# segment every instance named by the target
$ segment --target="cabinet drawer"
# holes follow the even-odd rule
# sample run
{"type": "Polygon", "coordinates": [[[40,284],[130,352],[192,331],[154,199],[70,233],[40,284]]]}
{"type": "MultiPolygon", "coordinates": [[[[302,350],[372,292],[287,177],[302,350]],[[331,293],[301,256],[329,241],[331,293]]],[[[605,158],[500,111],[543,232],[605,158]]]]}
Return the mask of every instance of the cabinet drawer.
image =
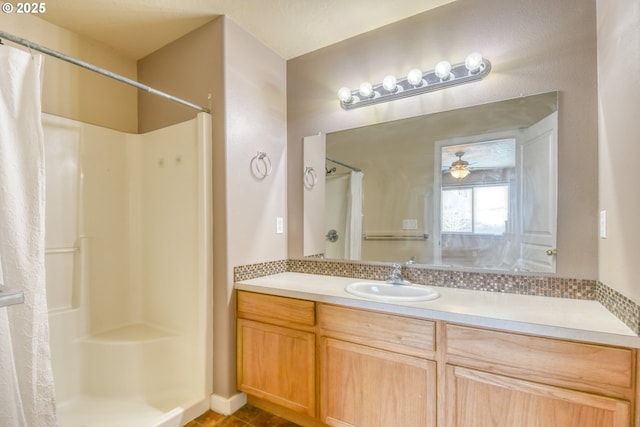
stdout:
{"type": "Polygon", "coordinates": [[[315,325],[315,303],[310,301],[242,291],[238,291],[237,296],[237,316],[241,318],[279,325],[290,326],[311,326],[315,325]]]}
{"type": "Polygon", "coordinates": [[[426,320],[358,309],[354,309],[324,304],[318,304],[318,321],[324,335],[330,336],[379,348],[425,358],[433,358],[435,350],[435,322],[426,320]]]}
{"type": "Polygon", "coordinates": [[[563,379],[590,388],[596,385],[606,388],[632,389],[633,383],[635,351],[629,349],[573,342],[465,327],[456,325],[446,325],[446,350],[450,363],[476,366],[489,370],[506,370],[510,374],[523,374],[535,378],[563,379]]]}

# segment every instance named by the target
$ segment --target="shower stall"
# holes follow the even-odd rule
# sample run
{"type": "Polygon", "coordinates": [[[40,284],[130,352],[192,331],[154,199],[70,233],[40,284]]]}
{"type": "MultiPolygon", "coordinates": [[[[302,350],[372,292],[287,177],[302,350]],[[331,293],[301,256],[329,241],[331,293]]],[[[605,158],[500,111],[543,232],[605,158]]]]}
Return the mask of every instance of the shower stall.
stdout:
{"type": "Polygon", "coordinates": [[[345,174],[327,175],[325,179],[325,205],[324,209],[325,229],[336,231],[337,239],[327,239],[325,243],[325,257],[331,259],[337,259],[360,260],[362,255],[362,245],[363,233],[362,229],[363,215],[362,209],[363,191],[362,183],[364,174],[361,170],[357,169],[345,174]]]}
{"type": "Polygon", "coordinates": [[[208,409],[212,377],[210,362],[212,357],[211,186],[211,126],[209,113],[199,113],[195,119],[145,134],[129,134],[54,116],[43,114],[47,189],[46,212],[46,261],[51,353],[60,427],[177,427],[208,409]]]}
{"type": "Polygon", "coordinates": [[[348,199],[350,180],[350,174],[341,174],[339,175],[328,175],[325,179],[325,189],[326,193],[325,198],[326,202],[325,207],[325,230],[335,230],[337,234],[337,239],[326,239],[325,246],[324,256],[329,259],[346,259],[346,242],[344,236],[346,235],[348,204],[348,199]]]}

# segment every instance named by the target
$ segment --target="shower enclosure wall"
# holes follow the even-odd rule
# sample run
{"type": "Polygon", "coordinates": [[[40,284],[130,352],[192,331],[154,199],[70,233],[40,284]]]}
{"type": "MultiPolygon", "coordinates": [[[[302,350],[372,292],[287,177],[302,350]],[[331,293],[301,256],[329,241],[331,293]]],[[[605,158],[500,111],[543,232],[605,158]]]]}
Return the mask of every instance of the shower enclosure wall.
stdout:
{"type": "Polygon", "coordinates": [[[325,242],[325,257],[329,259],[348,259],[346,250],[345,239],[347,223],[348,199],[350,180],[350,173],[337,175],[330,175],[325,178],[326,193],[325,198],[326,202],[325,209],[325,230],[336,230],[338,239],[334,241],[327,239],[325,242]]]}
{"type": "Polygon", "coordinates": [[[210,205],[211,149],[210,115],[201,112],[196,119],[146,134],[133,135],[43,114],[47,174],[46,259],[52,359],[60,427],[115,427],[178,426],[208,409],[211,389],[211,307],[212,302],[210,205]]]}

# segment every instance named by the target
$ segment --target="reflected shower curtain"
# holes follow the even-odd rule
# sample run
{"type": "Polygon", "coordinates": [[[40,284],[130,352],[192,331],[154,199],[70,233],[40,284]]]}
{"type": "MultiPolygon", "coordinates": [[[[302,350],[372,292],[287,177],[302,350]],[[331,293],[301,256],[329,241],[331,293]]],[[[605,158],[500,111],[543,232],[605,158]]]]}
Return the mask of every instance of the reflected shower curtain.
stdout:
{"type": "Polygon", "coordinates": [[[363,172],[351,171],[348,199],[345,238],[345,259],[356,260],[361,260],[362,244],[362,219],[363,209],[362,205],[363,191],[363,172]]]}
{"type": "Polygon", "coordinates": [[[50,357],[48,319],[45,282],[44,255],[44,152],[41,119],[41,81],[42,57],[7,46],[0,46],[0,176],[0,257],[5,287],[24,292],[24,304],[0,308],[0,427],[56,427],[55,399],[50,357]]]}

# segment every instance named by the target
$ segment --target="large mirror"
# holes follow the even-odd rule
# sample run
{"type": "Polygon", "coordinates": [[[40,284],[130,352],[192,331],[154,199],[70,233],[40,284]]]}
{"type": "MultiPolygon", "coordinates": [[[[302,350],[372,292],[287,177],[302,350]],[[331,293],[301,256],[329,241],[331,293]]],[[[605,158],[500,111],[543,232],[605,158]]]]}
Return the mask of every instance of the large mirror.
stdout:
{"type": "Polygon", "coordinates": [[[315,196],[309,186],[305,186],[305,206],[314,206],[314,213],[304,212],[321,224],[317,227],[305,227],[305,256],[372,261],[411,262],[421,264],[480,269],[539,272],[555,272],[557,189],[557,92],[552,92],[331,133],[321,140],[314,140],[313,145],[321,143],[324,160],[324,170],[319,170],[315,196]],[[319,242],[323,247],[308,247],[307,242],[319,242]],[[315,205],[306,202],[316,197],[315,205]]]}

